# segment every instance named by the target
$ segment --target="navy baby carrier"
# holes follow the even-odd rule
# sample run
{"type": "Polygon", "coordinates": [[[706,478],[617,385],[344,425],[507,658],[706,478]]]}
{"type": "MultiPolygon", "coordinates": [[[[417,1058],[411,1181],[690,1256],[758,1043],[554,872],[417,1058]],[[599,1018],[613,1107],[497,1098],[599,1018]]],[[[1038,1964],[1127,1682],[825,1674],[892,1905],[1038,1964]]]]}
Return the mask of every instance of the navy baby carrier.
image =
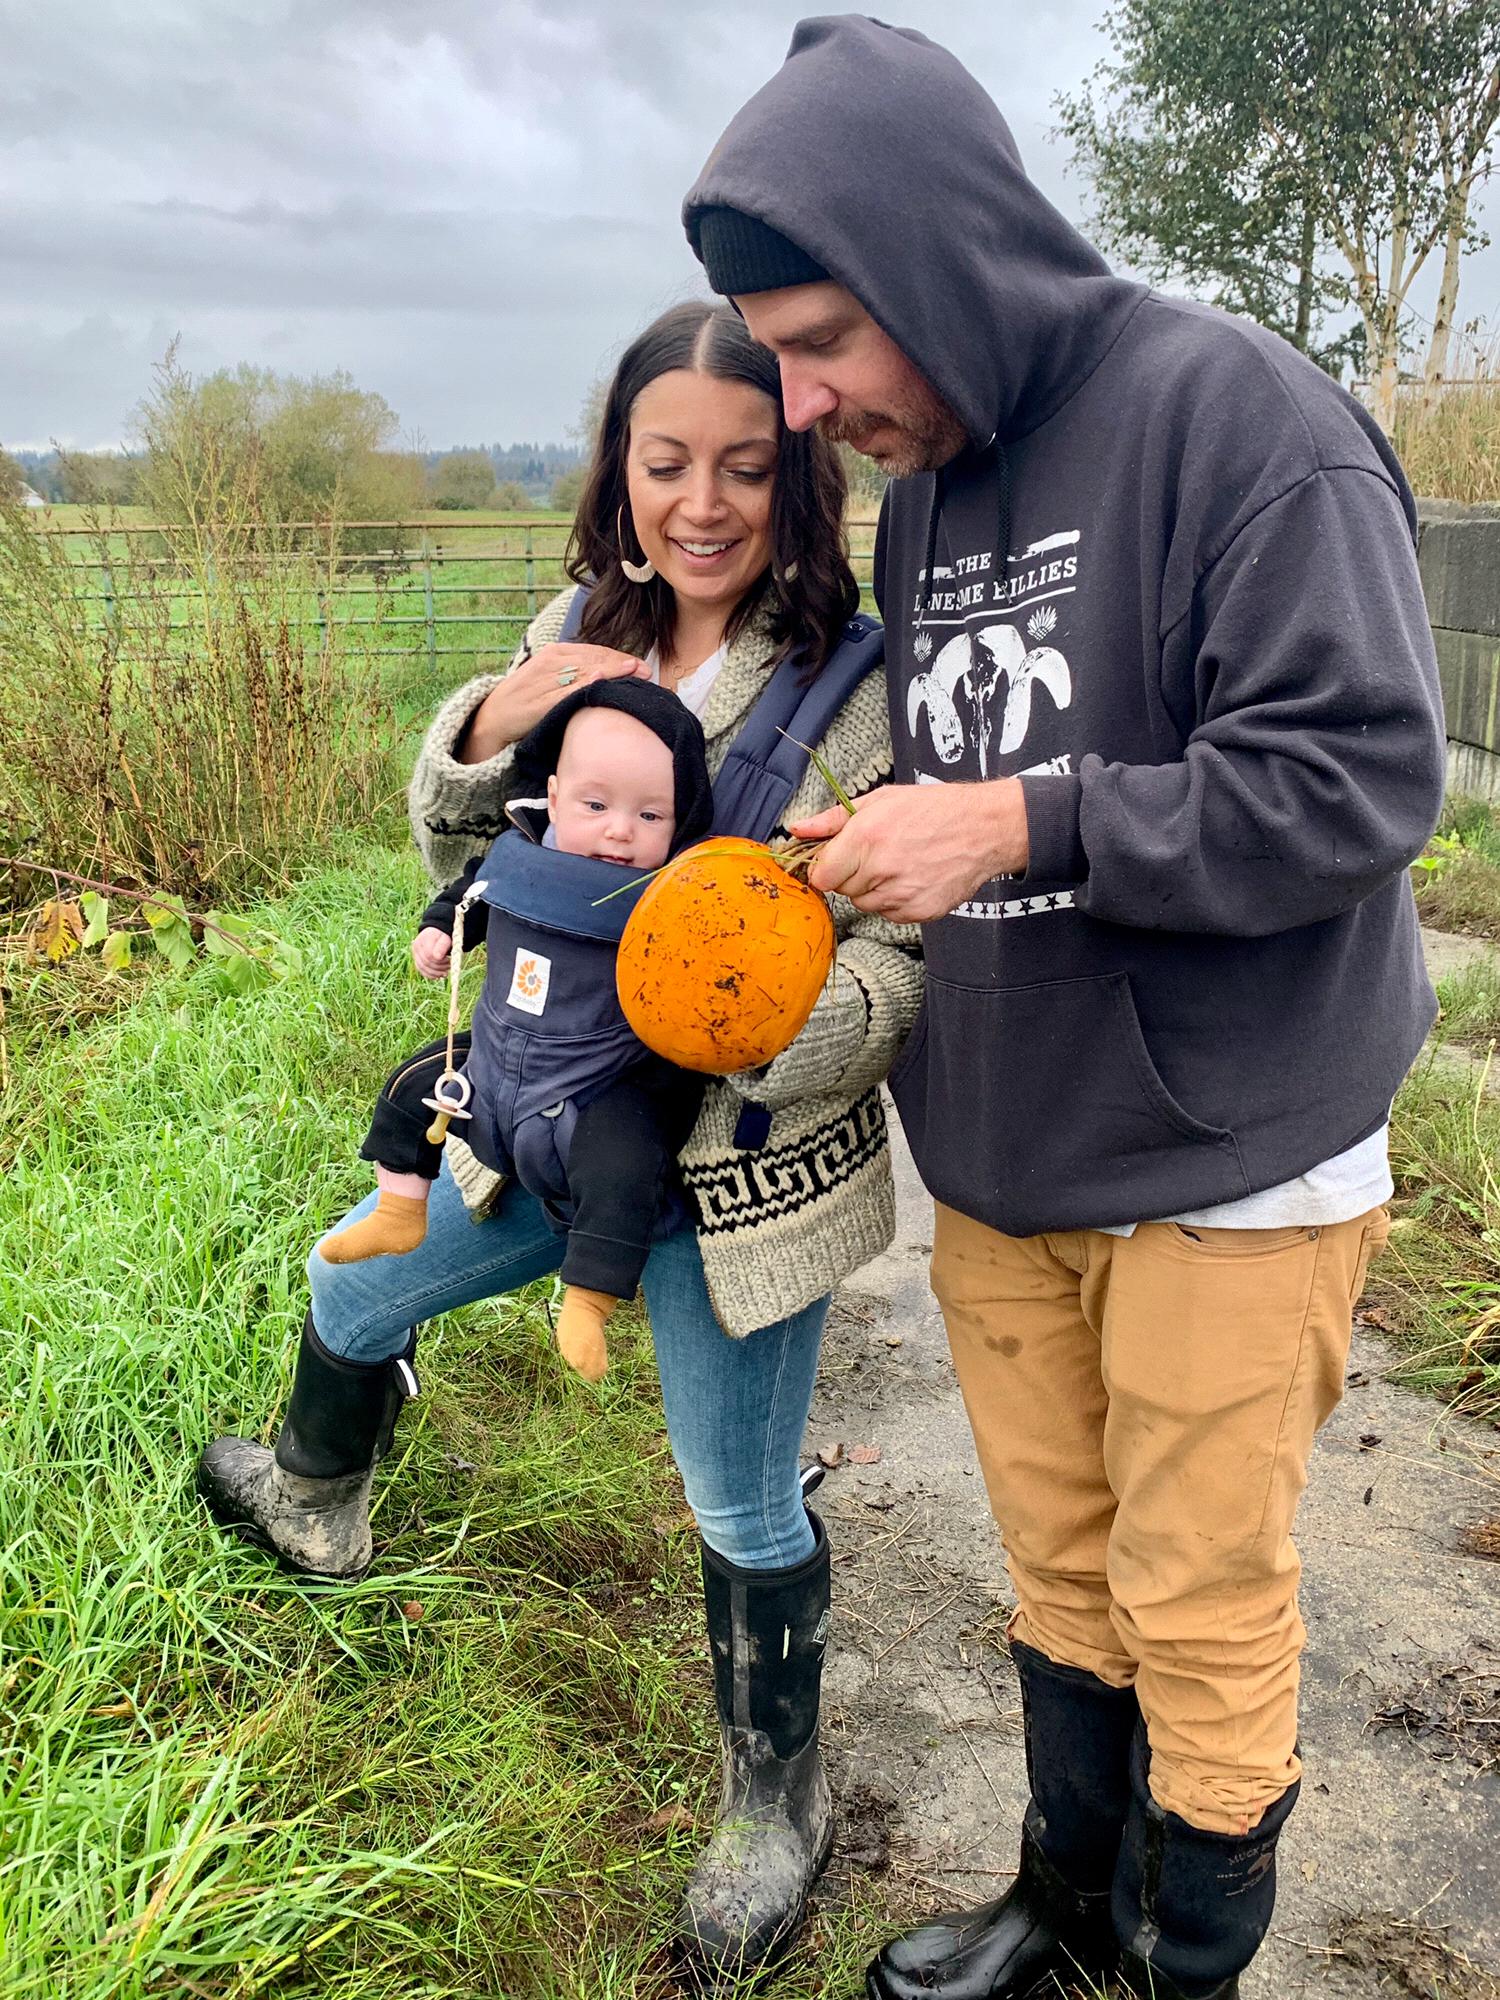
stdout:
{"type": "MultiPolygon", "coordinates": [[[[615,991],[615,955],[624,926],[649,878],[634,878],[615,864],[542,847],[518,829],[497,838],[478,873],[488,911],[486,978],[476,1009],[467,1073],[474,1088],[473,1117],[463,1136],[482,1162],[517,1179],[542,1202],[553,1223],[564,1228],[572,1216],[566,1162],[579,1110],[635,1063],[652,1060],[624,1019],[615,991]]],[[[775,833],[809,762],[804,745],[816,746],[859,683],[882,659],[883,631],[876,621],[861,613],[849,622],[828,662],[810,679],[796,654],[777,664],[713,782],[714,832],[765,840],[775,833]]],[[[559,639],[576,638],[587,592],[577,591],[559,639]]],[[[742,1124],[737,1143],[763,1143],[765,1114],[742,1124]]]]}

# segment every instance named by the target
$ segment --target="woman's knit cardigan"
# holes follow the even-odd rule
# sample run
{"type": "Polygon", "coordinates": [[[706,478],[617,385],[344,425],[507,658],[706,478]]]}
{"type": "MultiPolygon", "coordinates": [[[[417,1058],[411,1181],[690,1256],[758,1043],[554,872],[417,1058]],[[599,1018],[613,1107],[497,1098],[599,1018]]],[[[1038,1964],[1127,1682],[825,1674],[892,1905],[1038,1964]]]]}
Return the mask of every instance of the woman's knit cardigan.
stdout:
{"type": "MultiPolygon", "coordinates": [[[[894,1232],[894,1200],[886,1122],[878,1088],[918,1012],[923,980],[917,932],[860,912],[837,895],[830,900],[839,945],[833,973],[801,1035],[765,1071],[710,1081],[700,1117],[679,1162],[697,1225],[710,1299],[724,1331],[739,1337],[800,1311],[889,1244],[894,1232]],[[747,1100],[765,1106],[772,1115],[765,1143],[751,1151],[734,1144],[737,1121],[747,1100]]],[[[410,816],[420,853],[435,883],[448,882],[503,829],[499,797],[509,751],[481,764],[463,765],[452,754],[458,738],[499,675],[473,679],[443,702],[423,745],[409,791],[410,816]]],[[[852,794],[889,781],[893,771],[884,675],[878,668],[860,683],[818,746],[831,770],[852,794]]],[[[703,719],[710,772],[715,774],[765,682],[771,648],[764,621],[753,617],[732,645],[710,692],[703,719]]],[[[481,1208],[496,1184],[449,1135],[450,1162],[471,1207],[481,1208]]],[[[541,611],[528,630],[522,657],[557,638],[572,595],[568,589],[541,611]]],[[[830,788],[811,766],[788,809],[788,821],[810,816],[834,803],[830,788]]]]}

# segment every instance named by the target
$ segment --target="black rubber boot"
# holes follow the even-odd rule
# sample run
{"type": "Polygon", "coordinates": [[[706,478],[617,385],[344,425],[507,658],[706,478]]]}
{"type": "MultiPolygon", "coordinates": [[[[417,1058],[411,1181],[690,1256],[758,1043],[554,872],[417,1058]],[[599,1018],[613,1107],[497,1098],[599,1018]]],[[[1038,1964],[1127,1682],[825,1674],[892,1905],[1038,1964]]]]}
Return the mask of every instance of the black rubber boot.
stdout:
{"type": "Polygon", "coordinates": [[[1129,1991],[1159,2000],[1236,2000],[1240,1972],[1251,1962],[1270,1924],[1275,1898],[1275,1854],[1279,1835],[1296,1802],[1299,1786],[1295,1784],[1269,1807],[1253,1831],[1241,1837],[1200,1830],[1155,1802],[1148,1787],[1149,1753],[1142,1728],[1132,1756],[1132,1803],[1113,1891],[1113,1918],[1123,1950],[1121,1973],[1129,1991]]]}
{"type": "Polygon", "coordinates": [[[832,1846],[832,1810],[818,1745],[820,1686],[830,1612],[830,1559],[822,1523],[808,1511],[817,1542],[812,1553],[788,1571],[755,1571],[737,1567],[702,1545],[702,1572],[722,1747],[722,1785],[713,1837],[693,1872],[678,1920],[679,1939],[690,1972],[701,1986],[731,1981],[772,1966],[792,1942],[804,1919],[809,1892],[825,1866],[832,1846]]]}
{"type": "Polygon", "coordinates": [[[234,1436],[217,1439],[202,1453],[197,1470],[197,1487],[218,1522],[296,1571],[341,1579],[355,1579],[367,1569],[373,1555],[368,1508],[374,1466],[390,1447],[399,1410],[420,1390],[414,1370],[415,1335],[402,1354],[377,1364],[356,1364],[331,1353],[320,1341],[309,1314],[304,1325],[289,1404],[274,1449],[234,1436]]]}
{"type": "Polygon", "coordinates": [[[866,1972],[868,2000],[1022,2000],[1022,1996],[1057,1993],[1077,1978],[1104,1979],[1114,1968],[1116,1949],[1110,1918],[1110,1890],[1130,1802],[1129,1759],[1140,1712],[1132,1689],[1116,1690],[1087,1672],[1051,1662],[1028,1646],[1011,1646],[1021,1685],[1028,1775],[1033,1793],[1023,1821],[1020,1866],[1015,1882],[1001,1898],[974,1909],[941,1917],[887,1946],[866,1972]]]}

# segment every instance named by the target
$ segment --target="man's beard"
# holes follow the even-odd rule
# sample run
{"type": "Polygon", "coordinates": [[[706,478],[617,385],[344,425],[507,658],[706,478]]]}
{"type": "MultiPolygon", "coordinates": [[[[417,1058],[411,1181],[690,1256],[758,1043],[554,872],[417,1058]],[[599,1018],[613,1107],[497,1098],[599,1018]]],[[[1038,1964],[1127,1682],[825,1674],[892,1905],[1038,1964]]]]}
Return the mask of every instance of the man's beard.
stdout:
{"type": "Polygon", "coordinates": [[[879,453],[866,453],[891,478],[903,478],[919,472],[936,470],[957,455],[967,442],[964,427],[946,403],[925,387],[923,396],[902,397],[886,411],[842,410],[816,424],[820,435],[831,444],[848,444],[858,449],[857,441],[879,431],[887,433],[879,453]]]}

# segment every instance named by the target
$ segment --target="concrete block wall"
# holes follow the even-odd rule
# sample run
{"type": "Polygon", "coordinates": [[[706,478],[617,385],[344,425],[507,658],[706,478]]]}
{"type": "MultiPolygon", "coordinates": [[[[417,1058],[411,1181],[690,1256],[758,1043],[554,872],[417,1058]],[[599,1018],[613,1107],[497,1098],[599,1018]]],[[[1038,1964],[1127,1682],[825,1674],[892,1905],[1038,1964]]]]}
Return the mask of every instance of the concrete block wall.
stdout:
{"type": "Polygon", "coordinates": [[[1419,564],[1437,651],[1449,735],[1449,788],[1453,791],[1500,800],[1500,505],[1470,506],[1450,502],[1420,501],[1419,564]]]}

